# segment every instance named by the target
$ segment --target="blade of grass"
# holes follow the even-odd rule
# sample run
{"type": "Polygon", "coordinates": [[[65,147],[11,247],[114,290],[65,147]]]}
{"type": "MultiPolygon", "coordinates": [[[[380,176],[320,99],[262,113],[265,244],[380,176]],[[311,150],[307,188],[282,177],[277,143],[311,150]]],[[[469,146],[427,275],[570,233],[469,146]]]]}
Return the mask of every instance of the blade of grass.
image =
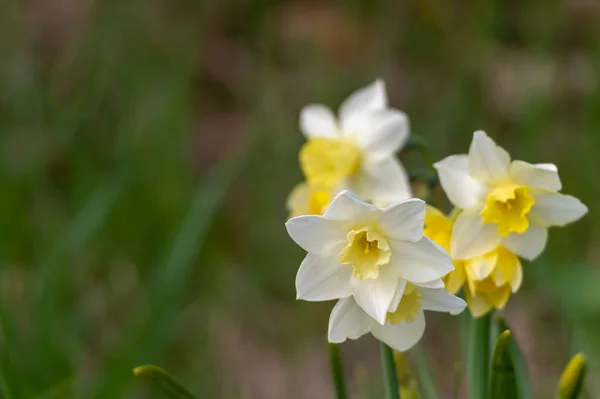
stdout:
{"type": "Polygon", "coordinates": [[[195,399],[194,395],[189,392],[184,386],[179,383],[167,372],[161,368],[153,365],[138,366],[133,370],[133,374],[137,377],[146,377],[151,380],[154,386],[166,397],[172,399],[195,399]]]}
{"type": "Polygon", "coordinates": [[[490,326],[491,316],[488,314],[479,318],[471,318],[469,326],[469,332],[467,366],[469,394],[469,398],[474,399],[484,399],[488,397],[488,392],[490,360],[489,349],[490,326]]]}
{"type": "Polygon", "coordinates": [[[385,393],[385,399],[400,399],[400,394],[398,381],[397,377],[396,366],[394,358],[393,350],[389,346],[382,342],[380,342],[382,366],[383,370],[385,393]]]}
{"type": "Polygon", "coordinates": [[[438,399],[439,397],[433,376],[429,368],[425,353],[423,351],[419,344],[410,350],[410,353],[415,365],[419,381],[420,391],[424,399],[438,399]]]}

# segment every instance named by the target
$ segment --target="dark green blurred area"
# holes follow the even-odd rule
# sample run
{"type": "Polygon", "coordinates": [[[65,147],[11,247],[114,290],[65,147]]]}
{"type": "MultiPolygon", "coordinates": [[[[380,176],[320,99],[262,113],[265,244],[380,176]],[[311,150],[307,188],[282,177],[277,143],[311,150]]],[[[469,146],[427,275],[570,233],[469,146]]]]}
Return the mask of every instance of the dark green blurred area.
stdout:
{"type": "MultiPolygon", "coordinates": [[[[413,133],[427,140],[436,159],[467,150],[473,130],[484,129],[516,158],[534,162],[551,162],[558,165],[565,192],[579,197],[591,211],[577,224],[552,231],[544,257],[525,266],[525,285],[505,312],[526,355],[536,398],[550,398],[569,353],[581,350],[589,354],[591,364],[587,387],[588,398],[599,397],[600,320],[599,221],[600,123],[600,3],[583,0],[553,1],[364,1],[337,2],[277,1],[37,0],[28,2],[0,1],[0,325],[0,373],[3,398],[138,398],[157,397],[132,377],[132,367],[147,363],[161,364],[203,398],[333,398],[324,341],[330,305],[295,302],[294,276],[303,254],[284,233],[286,195],[301,178],[296,155],[303,140],[297,126],[298,111],[308,102],[323,102],[335,108],[349,93],[380,76],[386,80],[391,105],[408,112],[413,133]]],[[[431,314],[424,345],[441,392],[446,392],[455,378],[451,371],[460,357],[456,319],[431,314]]],[[[380,379],[375,346],[366,338],[346,345],[347,374],[357,399],[380,379]]],[[[424,167],[424,160],[416,153],[401,154],[408,169],[424,167]]]]}

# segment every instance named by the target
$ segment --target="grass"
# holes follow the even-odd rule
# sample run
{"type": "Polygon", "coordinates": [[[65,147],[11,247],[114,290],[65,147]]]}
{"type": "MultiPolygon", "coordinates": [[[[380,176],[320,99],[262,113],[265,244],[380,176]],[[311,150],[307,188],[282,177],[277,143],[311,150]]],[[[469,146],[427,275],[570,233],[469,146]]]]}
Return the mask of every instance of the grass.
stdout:
{"type": "MultiPolygon", "coordinates": [[[[295,121],[300,107],[309,101],[337,105],[348,93],[379,75],[388,81],[391,103],[410,114],[412,131],[427,141],[436,159],[465,150],[473,131],[483,127],[517,158],[535,162],[554,162],[560,169],[564,189],[590,206],[590,214],[576,225],[553,230],[545,256],[525,267],[525,294],[542,307],[517,334],[540,344],[523,351],[530,356],[535,397],[549,395],[554,387],[541,374],[557,375],[567,359],[567,350],[545,358],[543,345],[568,345],[563,331],[577,330],[571,350],[589,352],[591,374],[600,356],[600,343],[595,332],[600,324],[594,284],[598,254],[594,247],[600,215],[593,207],[599,194],[600,92],[597,87],[600,58],[599,11],[582,9],[578,2],[524,2],[512,4],[486,1],[456,9],[439,0],[410,3],[356,1],[323,5],[289,1],[228,4],[217,2],[104,1],[83,5],[67,3],[48,12],[39,4],[23,5],[8,1],[0,5],[0,263],[0,390],[5,398],[94,397],[148,397],[149,393],[131,375],[132,368],[146,362],[163,366],[201,397],[237,397],[244,388],[251,397],[270,397],[260,388],[263,376],[250,370],[271,362],[285,371],[267,379],[279,396],[294,397],[309,351],[322,339],[328,306],[308,308],[294,301],[293,278],[301,254],[284,235],[285,197],[300,175],[295,157],[302,140],[295,121]],[[548,330],[548,318],[562,327],[548,330]]],[[[421,156],[413,152],[401,155],[409,170],[427,167],[421,156]]],[[[507,318],[520,318],[519,306],[508,307],[507,318]]],[[[443,338],[432,336],[433,348],[443,338]]],[[[588,386],[592,398],[599,387],[588,386]]],[[[357,349],[363,358],[375,355],[357,349]]],[[[448,365],[456,361],[449,352],[448,365]]]]}

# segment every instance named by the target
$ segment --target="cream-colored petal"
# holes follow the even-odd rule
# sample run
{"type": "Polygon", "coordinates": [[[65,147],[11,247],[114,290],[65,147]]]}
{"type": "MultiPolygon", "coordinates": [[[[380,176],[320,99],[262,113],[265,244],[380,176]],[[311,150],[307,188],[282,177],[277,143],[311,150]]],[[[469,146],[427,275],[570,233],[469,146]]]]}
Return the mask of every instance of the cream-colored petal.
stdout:
{"type": "Polygon", "coordinates": [[[531,223],[530,224],[528,229],[524,234],[511,233],[502,241],[502,245],[513,252],[522,257],[529,260],[533,260],[539,256],[544,250],[548,237],[548,233],[547,228],[531,223]]]}
{"type": "Polygon", "coordinates": [[[360,169],[357,174],[350,179],[350,184],[352,188],[361,199],[373,202],[380,206],[384,204],[386,206],[393,203],[403,201],[412,198],[412,193],[407,173],[402,165],[397,159],[392,157],[376,162],[363,162],[360,169]]]}
{"type": "Polygon", "coordinates": [[[393,156],[405,143],[409,134],[409,126],[408,117],[402,112],[398,110],[388,108],[384,109],[371,111],[366,115],[366,124],[364,128],[356,132],[356,137],[358,144],[367,160],[372,162],[376,161],[380,161],[393,156]]]}
{"type": "Polygon", "coordinates": [[[287,221],[286,226],[288,233],[293,240],[306,251],[320,255],[328,255],[336,253],[345,245],[347,232],[344,225],[338,221],[315,215],[305,215],[295,217],[287,221]]]}
{"type": "Polygon", "coordinates": [[[328,335],[328,341],[334,343],[339,343],[343,342],[347,339],[356,339],[368,332],[376,325],[375,321],[364,312],[357,304],[353,297],[347,297],[339,300],[332,310],[329,320],[328,335]]]}
{"type": "Polygon", "coordinates": [[[424,310],[428,310],[442,312],[446,312],[455,315],[460,313],[466,308],[466,302],[462,299],[454,295],[449,294],[443,289],[432,289],[420,288],[421,296],[422,294],[421,306],[424,310]]]}
{"type": "Polygon", "coordinates": [[[452,155],[434,164],[434,166],[438,172],[440,183],[451,203],[458,208],[468,209],[482,205],[484,203],[486,194],[489,190],[486,184],[472,177],[469,173],[469,163],[467,155],[452,155]]]}
{"type": "Polygon", "coordinates": [[[469,152],[469,165],[470,175],[489,184],[509,183],[509,174],[510,156],[503,148],[498,145],[482,131],[475,131],[469,152]]]}
{"type": "Polygon", "coordinates": [[[359,306],[370,316],[380,324],[384,323],[386,318],[387,312],[398,288],[398,274],[390,265],[385,265],[380,268],[378,277],[374,279],[361,280],[353,277],[350,281],[352,288],[352,293],[359,306]]]}
{"type": "Polygon", "coordinates": [[[335,116],[329,108],[320,104],[312,104],[304,107],[300,114],[300,128],[302,132],[307,138],[316,137],[334,138],[339,136],[337,121],[335,116]]]}
{"type": "Polygon", "coordinates": [[[464,211],[458,216],[453,228],[451,240],[451,253],[453,258],[459,260],[464,260],[474,258],[489,252],[498,246],[501,241],[496,224],[484,224],[477,208],[464,211]]]}
{"type": "Polygon", "coordinates": [[[535,200],[534,204],[529,215],[532,221],[544,227],[557,226],[563,226],[576,221],[582,217],[588,212],[588,208],[577,198],[569,195],[542,190],[532,190],[532,194],[535,200]]]}
{"type": "Polygon", "coordinates": [[[392,312],[395,311],[399,304],[402,298],[405,289],[407,284],[407,281],[403,279],[399,279],[398,281],[398,285],[391,303],[388,309],[388,312],[392,312]]]}
{"type": "Polygon", "coordinates": [[[365,116],[369,111],[383,109],[387,107],[387,97],[385,85],[382,79],[378,79],[371,84],[356,91],[347,98],[341,105],[339,111],[340,120],[342,128],[345,134],[355,134],[365,128],[365,116]]]}
{"type": "Polygon", "coordinates": [[[371,218],[376,218],[381,211],[376,207],[363,201],[363,200],[353,193],[347,190],[343,190],[334,198],[326,210],[323,216],[332,220],[357,222],[371,218]]]}
{"type": "Polygon", "coordinates": [[[309,253],[302,262],[297,273],[296,282],[297,299],[312,301],[324,301],[346,297],[352,295],[352,290],[350,281],[352,274],[352,267],[346,265],[342,265],[336,255],[327,257],[319,256],[309,253]]]}
{"type": "Polygon", "coordinates": [[[454,270],[450,256],[438,245],[427,237],[422,237],[419,241],[415,242],[400,241],[390,240],[389,244],[392,251],[392,255],[390,261],[390,265],[397,269],[400,277],[416,284],[426,283],[440,278],[454,270]]]}
{"type": "Polygon", "coordinates": [[[423,237],[423,231],[426,203],[419,199],[412,199],[391,205],[386,208],[379,214],[378,221],[380,229],[385,236],[398,240],[415,242],[419,240],[423,237]]]}
{"type": "Polygon", "coordinates": [[[514,184],[524,185],[529,187],[549,190],[554,191],[559,191],[562,187],[556,166],[552,164],[530,164],[524,161],[514,160],[510,166],[510,178],[514,184]]]}
{"type": "Polygon", "coordinates": [[[422,337],[425,329],[425,318],[422,310],[416,316],[411,322],[406,322],[394,324],[387,323],[383,326],[375,325],[371,332],[378,339],[397,351],[402,352],[406,351],[413,347],[422,337]]]}

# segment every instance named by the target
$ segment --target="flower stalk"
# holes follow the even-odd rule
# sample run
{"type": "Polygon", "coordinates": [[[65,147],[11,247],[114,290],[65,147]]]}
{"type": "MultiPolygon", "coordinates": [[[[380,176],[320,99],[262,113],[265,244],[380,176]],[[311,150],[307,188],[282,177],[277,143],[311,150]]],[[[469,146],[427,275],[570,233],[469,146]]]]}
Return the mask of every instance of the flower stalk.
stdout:
{"type": "Polygon", "coordinates": [[[467,364],[468,376],[469,398],[474,399],[488,398],[489,369],[490,365],[490,347],[489,343],[491,318],[489,313],[483,317],[470,319],[468,335],[468,343],[467,364]]]}
{"type": "Polygon", "coordinates": [[[335,389],[337,399],[346,399],[346,391],[344,378],[343,365],[340,351],[339,344],[328,343],[329,358],[330,362],[331,371],[335,389]]]}
{"type": "Polygon", "coordinates": [[[380,342],[383,372],[384,377],[385,393],[385,399],[400,399],[400,393],[396,370],[396,364],[394,358],[393,350],[389,346],[382,342],[380,342]]]}

